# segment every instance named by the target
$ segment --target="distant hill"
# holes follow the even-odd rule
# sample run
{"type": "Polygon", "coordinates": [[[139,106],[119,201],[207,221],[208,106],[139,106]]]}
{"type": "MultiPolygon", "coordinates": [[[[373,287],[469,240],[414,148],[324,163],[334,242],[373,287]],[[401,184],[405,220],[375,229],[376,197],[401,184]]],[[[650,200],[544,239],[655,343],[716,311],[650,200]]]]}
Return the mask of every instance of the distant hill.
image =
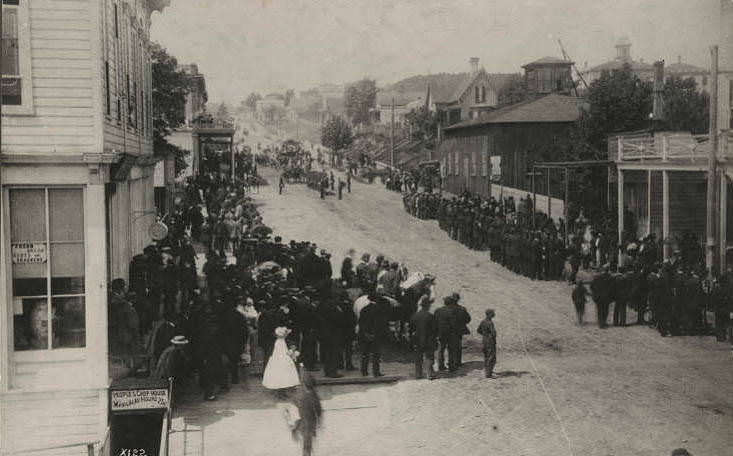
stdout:
{"type": "Polygon", "coordinates": [[[385,90],[392,90],[400,92],[409,92],[424,91],[429,84],[442,87],[456,87],[465,78],[468,73],[459,73],[455,74],[447,73],[438,73],[440,74],[422,75],[418,75],[409,77],[392,84],[385,86],[385,90]]]}

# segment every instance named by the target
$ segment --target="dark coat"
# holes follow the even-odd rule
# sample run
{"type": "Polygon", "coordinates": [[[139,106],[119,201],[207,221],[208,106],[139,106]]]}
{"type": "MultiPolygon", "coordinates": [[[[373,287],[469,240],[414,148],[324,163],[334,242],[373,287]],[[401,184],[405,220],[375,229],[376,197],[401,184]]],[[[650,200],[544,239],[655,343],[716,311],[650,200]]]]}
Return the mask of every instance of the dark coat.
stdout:
{"type": "Polygon", "coordinates": [[[471,320],[470,314],[468,313],[467,309],[459,304],[456,304],[453,309],[455,317],[456,325],[460,335],[465,335],[470,334],[470,332],[467,325],[471,320]]]}
{"type": "Polygon", "coordinates": [[[436,321],[438,336],[444,342],[450,339],[453,335],[458,333],[457,332],[452,310],[446,305],[439,307],[435,310],[434,315],[436,321]]]}
{"type": "Polygon", "coordinates": [[[359,329],[358,335],[360,340],[368,341],[385,342],[389,334],[389,323],[386,310],[376,303],[371,303],[361,310],[358,321],[359,329]]]}
{"type": "Polygon", "coordinates": [[[418,350],[422,351],[435,350],[437,347],[437,341],[438,329],[435,316],[427,310],[423,309],[414,314],[410,320],[410,327],[415,329],[414,342],[418,350]]]}

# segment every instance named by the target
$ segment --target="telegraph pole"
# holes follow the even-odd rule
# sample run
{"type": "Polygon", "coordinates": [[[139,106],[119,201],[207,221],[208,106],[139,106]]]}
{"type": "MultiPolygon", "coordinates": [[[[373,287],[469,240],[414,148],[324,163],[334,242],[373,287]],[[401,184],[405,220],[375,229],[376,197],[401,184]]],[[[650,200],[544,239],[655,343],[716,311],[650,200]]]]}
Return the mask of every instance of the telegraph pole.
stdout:
{"type": "Polygon", "coordinates": [[[395,161],[394,138],[394,97],[392,94],[391,103],[391,117],[390,138],[391,160],[391,165],[393,171],[395,167],[395,161]]]}
{"type": "Polygon", "coordinates": [[[710,90],[709,140],[710,149],[708,160],[707,185],[707,209],[706,232],[706,267],[709,279],[712,279],[714,263],[715,233],[715,192],[716,170],[716,158],[718,146],[718,128],[717,124],[718,106],[718,46],[714,45],[711,49],[711,72],[712,82],[710,90]]]}

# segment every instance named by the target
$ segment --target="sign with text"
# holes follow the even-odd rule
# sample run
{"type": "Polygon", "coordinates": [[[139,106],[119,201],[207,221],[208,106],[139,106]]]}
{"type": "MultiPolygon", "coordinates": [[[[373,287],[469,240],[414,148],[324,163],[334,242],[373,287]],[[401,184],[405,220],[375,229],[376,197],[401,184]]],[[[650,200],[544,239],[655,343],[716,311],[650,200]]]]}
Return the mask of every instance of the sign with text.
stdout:
{"type": "Polygon", "coordinates": [[[167,389],[139,389],[137,390],[127,390],[111,391],[111,411],[118,411],[143,410],[156,409],[167,409],[169,401],[167,389]]]}
{"type": "Polygon", "coordinates": [[[31,264],[46,263],[47,259],[47,247],[45,243],[40,242],[36,243],[11,243],[11,255],[13,264],[31,264]]]}

